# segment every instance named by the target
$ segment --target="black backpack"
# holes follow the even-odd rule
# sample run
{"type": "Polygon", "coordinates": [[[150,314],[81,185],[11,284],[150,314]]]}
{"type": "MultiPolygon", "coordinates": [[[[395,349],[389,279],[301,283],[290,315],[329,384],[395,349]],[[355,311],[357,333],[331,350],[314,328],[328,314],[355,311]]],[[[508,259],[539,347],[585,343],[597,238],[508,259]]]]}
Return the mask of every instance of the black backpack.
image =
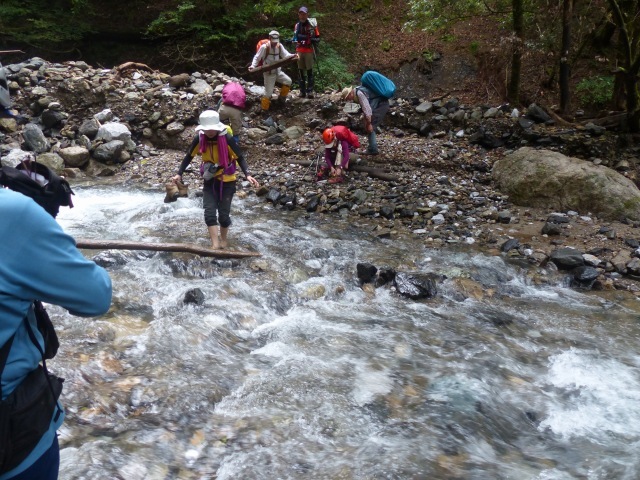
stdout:
{"type": "Polygon", "coordinates": [[[55,218],[59,211],[60,206],[73,207],[72,197],[73,193],[68,182],[43,164],[31,161],[20,163],[17,168],[5,166],[0,170],[0,185],[23,194],[31,198],[55,218]]]}

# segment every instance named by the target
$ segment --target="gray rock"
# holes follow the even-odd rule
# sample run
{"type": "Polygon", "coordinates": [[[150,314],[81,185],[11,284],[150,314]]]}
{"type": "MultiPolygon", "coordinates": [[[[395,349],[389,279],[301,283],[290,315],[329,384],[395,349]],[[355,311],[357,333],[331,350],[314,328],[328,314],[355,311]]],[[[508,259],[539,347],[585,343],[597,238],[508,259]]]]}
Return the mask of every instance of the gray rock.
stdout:
{"type": "Polygon", "coordinates": [[[91,139],[95,138],[96,134],[97,134],[100,127],[100,122],[96,118],[92,118],[87,120],[80,126],[78,131],[80,135],[84,135],[91,139]]]}
{"type": "Polygon", "coordinates": [[[107,108],[98,113],[94,115],[94,119],[100,123],[102,124],[108,122],[110,122],[114,117],[113,112],[109,109],[107,108]]]}
{"type": "Polygon", "coordinates": [[[565,156],[557,152],[523,147],[497,161],[493,166],[492,175],[501,191],[509,195],[510,201],[517,205],[535,207],[552,208],[559,211],[571,210],[592,212],[604,218],[618,220],[623,217],[640,221],[640,192],[632,181],[607,167],[596,166],[589,162],[565,156]]]}
{"type": "Polygon", "coordinates": [[[101,125],[96,136],[96,140],[102,140],[105,142],[110,142],[114,140],[119,140],[123,142],[131,139],[131,133],[127,127],[123,124],[115,122],[111,122],[101,125]]]}
{"type": "Polygon", "coordinates": [[[51,128],[60,125],[66,116],[61,112],[48,109],[43,111],[41,117],[43,125],[47,128],[51,128]]]}
{"type": "Polygon", "coordinates": [[[584,260],[580,251],[572,248],[561,248],[552,252],[550,256],[550,260],[560,269],[572,269],[576,267],[584,265],[584,260]]]}
{"type": "Polygon", "coordinates": [[[32,123],[28,123],[25,127],[23,131],[23,136],[26,146],[31,150],[37,153],[42,153],[48,151],[50,147],[50,144],[48,140],[45,136],[40,127],[32,123]]]}
{"type": "Polygon", "coordinates": [[[173,122],[166,126],[166,128],[167,134],[171,136],[175,136],[179,134],[185,130],[185,126],[180,122],[173,122]]]}
{"type": "Polygon", "coordinates": [[[195,288],[186,292],[182,301],[186,304],[191,304],[200,305],[204,304],[205,298],[204,294],[200,288],[195,288]]]}
{"type": "Polygon", "coordinates": [[[422,114],[427,113],[433,108],[433,104],[432,103],[427,101],[422,103],[415,108],[416,112],[422,114]]]}
{"type": "Polygon", "coordinates": [[[56,173],[60,175],[64,170],[64,161],[58,154],[49,152],[38,155],[36,158],[36,161],[45,165],[56,173]]]}
{"type": "Polygon", "coordinates": [[[294,140],[299,138],[303,136],[305,132],[305,131],[302,127],[298,126],[293,126],[288,128],[284,131],[284,135],[290,139],[294,140]]]}
{"type": "Polygon", "coordinates": [[[432,274],[398,272],[395,276],[394,282],[396,289],[399,294],[415,300],[425,298],[431,298],[437,295],[437,291],[436,276],[432,274]]]}
{"type": "Polygon", "coordinates": [[[492,107],[493,108],[489,108],[483,115],[483,119],[484,117],[486,119],[493,118],[499,115],[500,111],[498,108],[492,107]]]}
{"type": "Polygon", "coordinates": [[[374,280],[378,269],[373,265],[369,263],[358,263],[356,266],[357,272],[357,276],[361,284],[366,283],[372,283],[374,280]]]}
{"type": "Polygon", "coordinates": [[[31,153],[18,149],[11,149],[8,154],[0,157],[0,161],[2,166],[7,166],[15,168],[19,164],[23,161],[27,161],[30,157],[31,153]]]}
{"type": "Polygon", "coordinates": [[[204,95],[208,94],[213,93],[213,88],[204,80],[200,79],[196,79],[188,88],[187,90],[195,94],[199,94],[204,95]]]}
{"type": "Polygon", "coordinates": [[[120,156],[123,151],[125,147],[124,142],[118,140],[115,140],[99,145],[93,152],[92,156],[97,160],[104,162],[120,162],[120,156]]]}
{"type": "Polygon", "coordinates": [[[546,111],[537,105],[536,104],[532,104],[528,107],[526,116],[531,119],[538,123],[546,123],[552,120],[546,111]]]}

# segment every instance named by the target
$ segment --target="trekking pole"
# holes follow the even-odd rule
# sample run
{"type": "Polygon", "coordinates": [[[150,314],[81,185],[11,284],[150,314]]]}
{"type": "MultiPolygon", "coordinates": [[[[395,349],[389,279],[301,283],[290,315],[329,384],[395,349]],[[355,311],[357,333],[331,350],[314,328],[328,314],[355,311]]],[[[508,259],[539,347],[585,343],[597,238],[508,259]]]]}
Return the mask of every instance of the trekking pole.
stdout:
{"type": "Polygon", "coordinates": [[[322,155],[323,154],[319,153],[314,156],[312,161],[308,168],[307,173],[309,173],[313,170],[315,170],[315,174],[317,175],[322,155]]]}
{"type": "Polygon", "coordinates": [[[312,43],[313,54],[314,62],[318,74],[320,74],[319,66],[317,56],[316,48],[315,44],[312,43]]]}

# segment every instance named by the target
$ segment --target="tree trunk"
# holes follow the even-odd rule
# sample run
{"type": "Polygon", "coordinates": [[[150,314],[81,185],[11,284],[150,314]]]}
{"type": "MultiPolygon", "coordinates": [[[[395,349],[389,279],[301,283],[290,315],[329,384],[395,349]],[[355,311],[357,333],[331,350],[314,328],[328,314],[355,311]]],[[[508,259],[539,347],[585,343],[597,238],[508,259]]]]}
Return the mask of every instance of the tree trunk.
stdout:
{"type": "MultiPolygon", "coordinates": [[[[398,176],[387,172],[383,168],[370,167],[362,165],[355,165],[350,163],[349,168],[350,171],[363,172],[367,173],[371,177],[387,181],[397,181],[399,180],[398,176]]],[[[309,160],[288,159],[287,163],[299,165],[304,166],[311,166],[314,162],[309,160]]]]}
{"type": "Polygon", "coordinates": [[[560,109],[563,114],[567,114],[570,104],[570,89],[569,85],[570,79],[570,66],[569,57],[571,45],[571,20],[573,7],[572,0],[563,0],[562,36],[562,41],[559,78],[560,98],[560,109]]]}
{"type": "Polygon", "coordinates": [[[627,75],[626,83],[627,97],[627,114],[629,127],[629,131],[635,133],[640,132],[640,106],[638,90],[638,79],[637,72],[632,72],[627,75]]]}
{"type": "Polygon", "coordinates": [[[76,245],[78,249],[104,249],[161,251],[170,252],[193,253],[199,255],[220,258],[234,258],[257,257],[262,255],[256,252],[223,250],[216,250],[206,247],[190,244],[168,243],[156,243],[138,242],[119,240],[105,240],[83,239],[76,239],[76,245]]]}
{"type": "Polygon", "coordinates": [[[513,25],[514,41],[511,65],[511,73],[508,86],[508,100],[514,105],[519,105],[520,82],[521,72],[522,50],[524,39],[524,24],[523,20],[524,16],[523,0],[512,0],[513,14],[513,25]]]}
{"type": "Polygon", "coordinates": [[[623,59],[624,82],[626,93],[626,108],[628,127],[629,131],[634,132],[640,132],[640,102],[638,90],[639,75],[640,69],[640,50],[638,46],[640,43],[640,28],[637,27],[637,12],[640,5],[640,1],[636,0],[625,2],[619,2],[616,0],[608,0],[610,6],[612,11],[614,20],[619,29],[620,36],[619,45],[619,49],[623,59]]]}

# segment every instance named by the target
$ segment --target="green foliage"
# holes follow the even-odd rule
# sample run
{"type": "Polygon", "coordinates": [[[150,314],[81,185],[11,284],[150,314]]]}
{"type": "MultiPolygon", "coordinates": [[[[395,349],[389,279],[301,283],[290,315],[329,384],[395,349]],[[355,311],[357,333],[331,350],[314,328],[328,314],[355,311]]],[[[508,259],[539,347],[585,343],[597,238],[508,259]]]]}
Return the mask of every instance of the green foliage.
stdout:
{"type": "Polygon", "coordinates": [[[291,35],[296,18],[293,14],[297,9],[299,1],[282,2],[275,0],[262,0],[256,3],[246,1],[230,2],[222,0],[182,0],[172,9],[166,9],[150,24],[146,32],[150,38],[176,39],[190,38],[209,47],[224,48],[226,44],[235,47],[240,43],[266,36],[267,32],[275,28],[280,32],[283,39],[291,35]]]}
{"type": "Polygon", "coordinates": [[[612,98],[614,83],[614,77],[610,76],[598,76],[582,79],[576,86],[576,92],[580,101],[583,106],[598,109],[605,108],[612,98]]]}
{"type": "Polygon", "coordinates": [[[447,29],[460,20],[471,17],[478,14],[486,12],[486,6],[484,0],[408,0],[410,7],[410,19],[405,23],[405,27],[411,30],[416,29],[421,29],[426,31],[433,32],[443,29],[447,29]]]}
{"type": "Polygon", "coordinates": [[[210,45],[216,42],[233,42],[246,39],[249,33],[246,25],[255,13],[252,5],[242,4],[239,8],[229,9],[222,2],[215,0],[184,0],[172,10],[164,10],[147,28],[147,35],[153,38],[181,38],[189,36],[195,41],[210,45]]]}
{"type": "Polygon", "coordinates": [[[354,75],[348,72],[348,66],[344,59],[327,43],[321,43],[318,59],[318,66],[314,68],[316,88],[317,91],[321,91],[327,88],[336,89],[342,88],[348,85],[352,85],[354,81],[354,75]]]}
{"type": "Polygon", "coordinates": [[[426,62],[431,63],[435,60],[436,56],[436,52],[434,52],[429,50],[425,50],[423,51],[422,51],[421,55],[424,59],[426,62]]]}
{"type": "Polygon", "coordinates": [[[478,53],[480,45],[478,41],[472,41],[469,46],[470,51],[472,55],[476,56],[478,53]]]}
{"type": "Polygon", "coordinates": [[[47,49],[61,45],[81,41],[85,35],[91,31],[87,21],[91,12],[86,0],[70,0],[66,1],[40,0],[25,1],[21,0],[3,0],[0,4],[0,32],[15,41],[27,43],[34,46],[47,49]]]}
{"type": "Polygon", "coordinates": [[[300,2],[294,1],[282,2],[278,0],[263,0],[255,3],[255,9],[258,11],[275,18],[282,17],[290,17],[291,12],[297,11],[300,2]]]}
{"type": "Polygon", "coordinates": [[[362,11],[371,9],[372,5],[372,0],[357,0],[354,9],[355,12],[362,12],[362,11]]]}
{"type": "Polygon", "coordinates": [[[392,42],[388,39],[384,39],[381,43],[381,49],[386,52],[390,51],[391,50],[393,46],[392,42]]]}

